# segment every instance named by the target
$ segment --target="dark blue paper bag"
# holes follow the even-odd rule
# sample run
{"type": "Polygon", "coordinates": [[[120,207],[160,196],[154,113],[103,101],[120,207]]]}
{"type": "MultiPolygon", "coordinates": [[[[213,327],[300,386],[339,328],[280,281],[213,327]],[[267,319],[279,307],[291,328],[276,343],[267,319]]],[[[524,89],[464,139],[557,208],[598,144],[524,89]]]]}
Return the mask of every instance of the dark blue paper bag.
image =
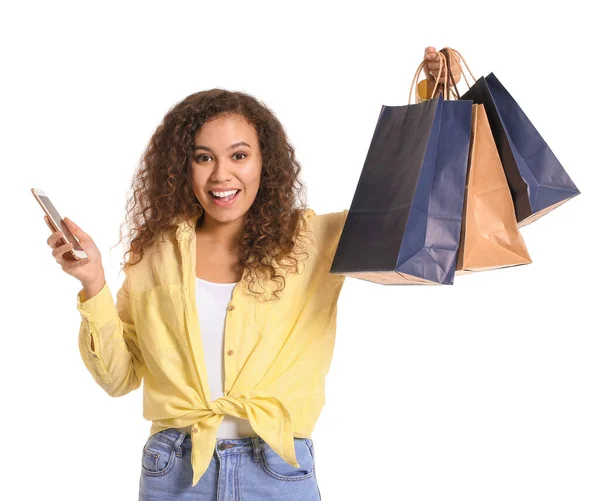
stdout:
{"type": "Polygon", "coordinates": [[[522,227],[534,221],[580,193],[575,185],[545,141],[514,99],[492,72],[486,78],[482,77],[460,98],[484,105],[513,199],[518,227],[522,227]]]}
{"type": "Polygon", "coordinates": [[[354,277],[383,284],[453,284],[457,253],[460,239],[472,115],[472,101],[445,101],[440,95],[423,103],[401,106],[382,106],[378,121],[334,257],[330,272],[354,277]]]}

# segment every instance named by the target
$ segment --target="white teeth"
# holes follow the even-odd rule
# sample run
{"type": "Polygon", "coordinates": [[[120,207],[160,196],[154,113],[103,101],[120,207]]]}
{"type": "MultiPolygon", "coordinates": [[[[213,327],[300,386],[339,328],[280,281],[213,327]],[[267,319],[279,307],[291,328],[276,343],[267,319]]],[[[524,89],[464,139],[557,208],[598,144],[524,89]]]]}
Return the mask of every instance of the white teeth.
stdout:
{"type": "Polygon", "coordinates": [[[227,197],[236,193],[239,190],[234,190],[230,191],[222,192],[217,192],[211,191],[211,193],[217,197],[222,198],[227,197]]]}

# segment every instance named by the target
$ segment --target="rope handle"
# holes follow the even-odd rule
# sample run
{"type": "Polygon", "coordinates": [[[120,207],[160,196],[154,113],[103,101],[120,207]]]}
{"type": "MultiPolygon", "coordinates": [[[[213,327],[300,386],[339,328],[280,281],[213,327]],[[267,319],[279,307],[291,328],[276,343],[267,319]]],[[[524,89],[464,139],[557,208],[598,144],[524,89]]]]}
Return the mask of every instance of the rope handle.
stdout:
{"type": "MultiPolygon", "coordinates": [[[[460,52],[449,47],[445,47],[435,53],[440,55],[440,71],[437,78],[431,95],[434,96],[440,83],[440,76],[443,68],[449,69],[449,61],[453,61],[457,63],[461,73],[469,89],[471,88],[466,73],[464,69],[465,67],[473,80],[473,85],[476,83],[477,79],[473,74],[468,64],[460,52]],[[464,63],[464,68],[461,62],[464,63]]],[[[452,92],[455,99],[460,99],[460,95],[458,91],[457,85],[451,72],[446,70],[444,80],[443,97],[446,101],[449,98],[448,91],[452,92]],[[448,76],[452,81],[452,86],[448,86],[448,76]]],[[[413,88],[420,72],[422,71],[428,60],[424,59],[417,69],[410,88],[408,104],[410,104],[413,92],[413,88]]],[[[417,99],[417,94],[418,90],[415,86],[415,102],[417,99]]]]}
{"type": "MultiPolygon", "coordinates": [[[[415,83],[420,73],[424,68],[428,61],[425,58],[420,64],[417,69],[413,78],[410,89],[409,93],[408,104],[411,104],[411,100],[413,93],[413,87],[415,90],[415,102],[417,99],[417,87],[415,87],[415,83]]],[[[439,83],[442,69],[447,67],[447,63],[445,55],[439,51],[434,52],[439,55],[440,65],[440,70],[436,79],[431,95],[434,96],[437,90],[439,83]]],[[[446,70],[445,75],[445,84],[442,89],[443,93],[443,99],[448,101],[448,73],[446,70]]]]}
{"type": "Polygon", "coordinates": [[[451,65],[448,65],[448,61],[450,60],[451,54],[451,49],[444,48],[440,51],[445,55],[446,59],[447,66],[450,66],[448,73],[450,79],[452,83],[450,87],[455,99],[458,100],[460,99],[460,94],[453,74],[451,70],[451,65]]]}
{"type": "MultiPolygon", "coordinates": [[[[458,65],[460,69],[461,73],[465,77],[465,81],[470,90],[471,86],[468,81],[467,76],[460,62],[461,60],[464,64],[464,67],[466,67],[474,81],[473,85],[476,83],[477,79],[473,74],[470,69],[466,61],[462,55],[456,50],[449,47],[445,47],[440,51],[449,53],[451,57],[458,65]],[[455,54],[458,54],[460,60],[457,59],[455,54]]],[[[456,83],[455,86],[456,88],[456,83]]]]}

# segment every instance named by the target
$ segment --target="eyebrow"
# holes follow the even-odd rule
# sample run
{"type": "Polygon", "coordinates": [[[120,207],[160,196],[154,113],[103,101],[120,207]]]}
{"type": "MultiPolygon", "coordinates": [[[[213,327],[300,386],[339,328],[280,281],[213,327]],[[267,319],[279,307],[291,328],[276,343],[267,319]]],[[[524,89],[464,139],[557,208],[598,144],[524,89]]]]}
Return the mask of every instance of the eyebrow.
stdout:
{"type": "MultiPolygon", "coordinates": [[[[251,146],[245,142],[241,141],[230,145],[228,149],[233,149],[239,146],[243,145],[248,147],[251,148],[251,146]]],[[[197,145],[193,147],[194,151],[195,151],[199,149],[203,149],[208,151],[212,153],[214,153],[209,147],[201,145],[197,145]]]]}

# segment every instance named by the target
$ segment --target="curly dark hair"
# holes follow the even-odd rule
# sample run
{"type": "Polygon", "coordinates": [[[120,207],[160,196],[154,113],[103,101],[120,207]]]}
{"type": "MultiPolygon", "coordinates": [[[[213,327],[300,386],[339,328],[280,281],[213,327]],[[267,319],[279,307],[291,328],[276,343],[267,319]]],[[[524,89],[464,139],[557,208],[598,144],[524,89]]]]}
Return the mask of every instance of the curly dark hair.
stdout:
{"type": "Polygon", "coordinates": [[[295,150],[288,140],[284,128],[273,112],[266,105],[249,94],[217,88],[191,94],[170,109],[151,137],[131,182],[132,193],[126,204],[126,221],[121,224],[119,244],[123,238],[122,226],[128,223],[130,247],[124,254],[123,268],[133,266],[140,262],[145,252],[164,234],[173,234],[180,218],[203,220],[205,212],[194,194],[192,186],[192,161],[194,137],[203,124],[214,118],[234,114],[242,115],[257,131],[263,161],[260,186],[254,202],[246,214],[245,226],[237,244],[240,268],[252,271],[245,276],[250,292],[262,294],[251,289],[256,279],[263,275],[280,285],[272,294],[278,300],[279,294],[285,287],[285,276],[277,271],[298,273],[298,259],[293,255],[305,252],[297,246],[308,225],[302,215],[306,207],[305,187],[299,178],[301,167],[295,156],[295,150]]]}

